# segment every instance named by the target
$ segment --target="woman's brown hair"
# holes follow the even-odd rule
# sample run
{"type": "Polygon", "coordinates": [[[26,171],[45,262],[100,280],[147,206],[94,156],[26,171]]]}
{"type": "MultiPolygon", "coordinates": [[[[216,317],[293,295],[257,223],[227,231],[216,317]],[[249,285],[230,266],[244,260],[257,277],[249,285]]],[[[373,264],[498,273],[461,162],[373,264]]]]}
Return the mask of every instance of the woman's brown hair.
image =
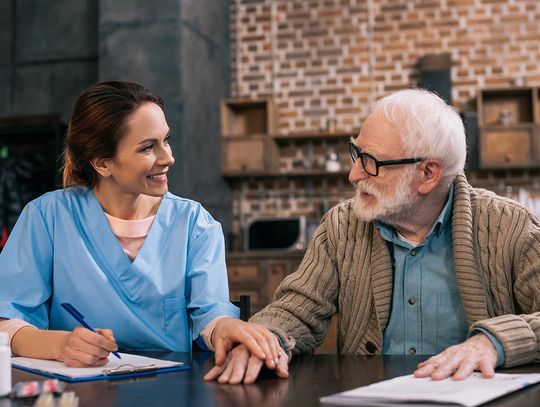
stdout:
{"type": "Polygon", "coordinates": [[[98,176],[91,163],[94,158],[114,158],[120,140],[128,131],[127,120],[142,104],[150,102],[155,103],[163,109],[163,102],[161,98],[137,83],[125,81],[106,81],[97,83],[86,89],[79,97],[76,102],[73,113],[66,135],[63,156],[64,164],[62,170],[63,188],[71,186],[95,186],[98,176]]]}

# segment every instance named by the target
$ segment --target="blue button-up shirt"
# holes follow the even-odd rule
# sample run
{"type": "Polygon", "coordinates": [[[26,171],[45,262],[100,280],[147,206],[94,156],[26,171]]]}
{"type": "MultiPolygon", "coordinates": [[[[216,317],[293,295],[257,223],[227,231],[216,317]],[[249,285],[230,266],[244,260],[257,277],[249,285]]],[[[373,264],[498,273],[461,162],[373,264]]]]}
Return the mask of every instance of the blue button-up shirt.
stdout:
{"type": "MultiPolygon", "coordinates": [[[[384,332],[382,354],[436,354],[467,339],[468,327],[455,276],[452,248],[451,221],[452,216],[453,188],[450,188],[447,202],[433,226],[422,243],[416,245],[400,236],[394,228],[379,221],[376,225],[382,236],[388,243],[392,257],[394,273],[392,306],[389,322],[384,332]]],[[[488,335],[497,349],[499,355],[498,366],[504,362],[504,353],[501,345],[490,333],[480,330],[488,335]]]]}

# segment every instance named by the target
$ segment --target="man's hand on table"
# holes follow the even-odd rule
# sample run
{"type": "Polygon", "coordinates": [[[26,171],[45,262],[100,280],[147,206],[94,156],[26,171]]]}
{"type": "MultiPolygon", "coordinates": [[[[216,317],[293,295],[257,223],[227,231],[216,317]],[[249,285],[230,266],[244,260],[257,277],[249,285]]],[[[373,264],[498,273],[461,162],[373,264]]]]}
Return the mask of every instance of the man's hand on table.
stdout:
{"type": "MultiPolygon", "coordinates": [[[[243,383],[247,384],[254,383],[258,376],[261,369],[265,362],[253,354],[251,354],[245,345],[239,345],[229,352],[224,364],[220,366],[216,365],[204,376],[204,380],[210,381],[215,380],[223,384],[236,384],[243,383]]],[[[275,366],[269,369],[274,369],[278,378],[288,378],[288,357],[286,352],[282,351],[275,366]]]]}
{"type": "Polygon", "coordinates": [[[498,357],[497,350],[489,338],[482,333],[478,333],[460,344],[452,346],[440,353],[419,364],[416,371],[414,373],[415,377],[430,377],[434,380],[440,380],[451,376],[453,380],[462,380],[468,377],[474,370],[479,370],[484,378],[490,378],[494,376],[494,370],[496,366],[498,357]]]}

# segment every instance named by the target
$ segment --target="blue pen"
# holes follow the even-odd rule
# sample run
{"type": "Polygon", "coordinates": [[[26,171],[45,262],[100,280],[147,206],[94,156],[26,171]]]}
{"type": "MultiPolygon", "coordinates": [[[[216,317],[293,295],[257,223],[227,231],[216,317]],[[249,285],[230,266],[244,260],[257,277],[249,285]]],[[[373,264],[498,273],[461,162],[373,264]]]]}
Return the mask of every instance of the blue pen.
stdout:
{"type": "MultiPolygon", "coordinates": [[[[96,332],[94,328],[93,328],[84,320],[84,316],[69,303],[61,303],[61,306],[75,318],[81,325],[90,330],[94,332],[96,332]]],[[[118,352],[112,352],[113,355],[120,359],[122,359],[121,358],[118,352]]]]}

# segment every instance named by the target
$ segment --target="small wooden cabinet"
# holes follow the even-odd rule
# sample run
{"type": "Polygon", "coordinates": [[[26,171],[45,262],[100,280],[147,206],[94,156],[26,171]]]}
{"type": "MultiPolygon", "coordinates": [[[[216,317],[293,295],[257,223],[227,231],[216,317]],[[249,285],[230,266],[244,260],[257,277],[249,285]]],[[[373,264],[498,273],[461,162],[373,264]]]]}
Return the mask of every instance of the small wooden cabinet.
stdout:
{"type": "Polygon", "coordinates": [[[252,99],[248,98],[238,98],[234,99],[226,99],[221,102],[221,133],[223,137],[229,137],[244,136],[260,134],[276,134],[278,129],[277,122],[278,113],[276,106],[271,98],[252,99]]]}
{"type": "Polygon", "coordinates": [[[266,135],[253,135],[251,136],[227,137],[222,138],[222,173],[226,176],[233,176],[238,174],[253,173],[274,173],[278,171],[279,167],[279,155],[276,143],[272,138],[266,135]]]}
{"type": "Polygon", "coordinates": [[[279,156],[277,144],[270,135],[277,132],[277,110],[272,98],[253,99],[243,98],[226,99],[221,102],[221,129],[222,173],[226,176],[233,176],[248,173],[275,173],[279,168],[279,156]]]}
{"type": "MultiPolygon", "coordinates": [[[[304,255],[303,251],[296,252],[239,252],[227,254],[227,263],[230,293],[231,300],[237,301],[240,295],[251,295],[251,310],[252,314],[256,313],[272,302],[275,291],[284,278],[296,271],[304,255]]],[[[323,344],[318,348],[317,353],[333,353],[336,349],[336,318],[334,317],[331,322],[327,337],[323,344]]]]}
{"type": "Polygon", "coordinates": [[[479,147],[480,157],[480,166],[487,169],[502,168],[540,167],[540,128],[539,89],[535,87],[518,87],[502,89],[484,89],[479,92],[477,102],[480,133],[479,147]]]}

